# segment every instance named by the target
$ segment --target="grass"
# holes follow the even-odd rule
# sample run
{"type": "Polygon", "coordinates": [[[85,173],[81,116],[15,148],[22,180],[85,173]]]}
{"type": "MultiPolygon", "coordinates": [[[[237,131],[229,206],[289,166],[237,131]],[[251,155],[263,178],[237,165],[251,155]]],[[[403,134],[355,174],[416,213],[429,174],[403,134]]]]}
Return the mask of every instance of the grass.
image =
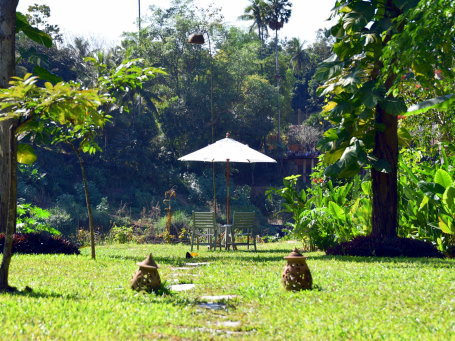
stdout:
{"type": "Polygon", "coordinates": [[[0,295],[0,340],[90,340],[94,339],[109,340],[167,339],[178,340],[215,340],[229,338],[256,340],[330,340],[334,339],[455,340],[455,260],[425,259],[383,259],[325,256],[321,253],[307,253],[315,290],[293,293],[282,290],[280,279],[285,262],[282,258],[299,244],[283,243],[259,244],[259,252],[215,252],[201,251],[193,261],[212,262],[206,266],[177,271],[170,268],[186,263],[184,256],[189,247],[184,245],[118,245],[97,247],[98,257],[96,261],[89,260],[89,250],[84,249],[81,256],[35,255],[14,255],[11,269],[11,284],[22,289],[29,285],[34,291],[0,295]],[[195,289],[161,296],[134,292],[129,287],[129,280],[137,267],[135,263],[142,260],[151,251],[160,267],[160,277],[171,285],[174,279],[182,283],[196,283],[195,289]],[[202,295],[239,295],[227,303],[226,309],[216,311],[198,307],[202,295]],[[225,321],[240,322],[238,326],[224,326],[225,321]]]}

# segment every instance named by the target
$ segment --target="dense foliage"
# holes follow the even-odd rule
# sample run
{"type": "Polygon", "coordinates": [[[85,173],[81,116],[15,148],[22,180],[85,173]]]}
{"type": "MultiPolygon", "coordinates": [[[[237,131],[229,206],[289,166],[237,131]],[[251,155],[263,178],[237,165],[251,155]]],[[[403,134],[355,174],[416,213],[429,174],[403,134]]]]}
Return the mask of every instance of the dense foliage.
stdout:
{"type": "MultiPolygon", "coordinates": [[[[275,77],[274,44],[253,32],[248,33],[224,24],[217,9],[202,11],[185,2],[175,1],[166,9],[152,8],[140,34],[128,33],[121,45],[110,50],[94,50],[90,43],[79,39],[68,45],[58,44],[48,49],[18,35],[18,51],[21,56],[17,72],[21,76],[29,72],[48,70],[48,74],[39,73],[40,77],[52,82],[73,80],[85,85],[106,89],[117,101],[103,106],[108,112],[108,120],[93,138],[92,151],[103,150],[100,154],[83,156],[93,209],[94,223],[100,233],[107,233],[111,226],[130,226],[139,219],[143,210],[149,211],[158,206],[163,213],[164,192],[174,187],[178,195],[174,209],[189,212],[198,207],[206,207],[212,199],[211,170],[203,164],[187,164],[178,162],[177,158],[212,141],[212,127],[215,139],[223,138],[228,130],[233,138],[268,153],[276,153],[277,97],[275,77]],[[142,87],[103,83],[103,79],[115,79],[115,74],[122,71],[121,62],[133,58],[141,58],[137,65],[143,69],[152,66],[164,69],[166,74],[157,73],[154,79],[141,79],[142,87]],[[210,39],[210,45],[197,46],[186,43],[188,36],[196,31],[210,39]],[[118,211],[124,211],[129,221],[118,221],[118,211]]],[[[84,188],[81,183],[77,156],[68,144],[44,145],[35,139],[30,139],[38,157],[36,164],[20,167],[19,196],[27,201],[50,210],[52,226],[67,235],[72,234],[89,223],[84,207],[84,188]]],[[[327,57],[329,42],[320,35],[317,42],[305,48],[301,43],[297,46],[287,41],[278,41],[278,58],[281,81],[279,92],[282,118],[286,124],[295,122],[297,110],[302,120],[316,111],[320,104],[315,93],[316,81],[309,88],[301,85],[311,80],[318,62],[327,57]]],[[[265,201],[260,193],[256,196],[244,185],[269,185],[278,181],[280,174],[271,166],[257,164],[253,167],[246,165],[233,165],[233,206],[248,208],[257,204],[262,214],[269,214],[261,204],[265,201]]],[[[56,27],[49,24],[49,11],[33,7],[30,17],[52,36],[56,27]]],[[[226,191],[224,177],[221,167],[217,168],[217,201],[223,203],[226,191]]],[[[320,125],[320,120],[314,118],[311,124],[320,125]]]]}
{"type": "MultiPolygon", "coordinates": [[[[354,176],[350,181],[335,181],[323,175],[322,168],[313,173],[311,187],[299,189],[298,176],[284,177],[284,187],[271,190],[269,195],[277,195],[282,198],[283,211],[291,214],[292,218],[288,224],[292,235],[302,240],[311,248],[326,250],[340,243],[347,242],[358,236],[368,235],[372,228],[371,216],[372,212],[371,187],[371,179],[367,174],[354,176]]],[[[451,156],[447,156],[445,149],[441,149],[443,155],[441,160],[424,160],[422,150],[404,149],[400,158],[399,189],[400,204],[398,236],[405,238],[418,239],[430,242],[441,251],[451,254],[455,239],[454,218],[455,171],[453,150],[447,149],[451,156]]]]}

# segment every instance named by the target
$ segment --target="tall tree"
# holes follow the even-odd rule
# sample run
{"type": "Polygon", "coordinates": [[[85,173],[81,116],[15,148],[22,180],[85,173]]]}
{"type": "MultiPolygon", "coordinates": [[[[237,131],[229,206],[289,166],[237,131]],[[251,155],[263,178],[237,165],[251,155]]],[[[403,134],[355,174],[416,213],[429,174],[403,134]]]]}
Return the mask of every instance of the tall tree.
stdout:
{"type": "Polygon", "coordinates": [[[303,116],[302,113],[302,104],[308,99],[301,95],[308,92],[308,83],[309,79],[304,79],[304,68],[307,69],[309,68],[309,57],[307,53],[304,48],[304,44],[298,38],[294,38],[289,41],[287,51],[290,55],[290,65],[294,74],[296,81],[294,85],[294,90],[292,98],[292,105],[296,113],[296,123],[301,125],[303,116]]]}
{"type": "MultiPolygon", "coordinates": [[[[399,126],[397,116],[406,115],[407,108],[399,88],[402,77],[411,70],[425,78],[428,83],[435,83],[434,69],[442,69],[449,73],[453,71],[453,49],[447,48],[447,44],[453,37],[453,23],[454,7],[449,0],[428,1],[374,0],[370,1],[354,0],[337,0],[333,15],[338,18],[338,23],[330,30],[336,40],[333,49],[334,55],[323,63],[319,71],[321,78],[326,80],[323,93],[329,96],[330,101],[325,108],[326,116],[336,127],[328,130],[322,143],[325,154],[324,160],[329,166],[326,170],[326,174],[331,176],[346,177],[354,175],[364,166],[371,167],[372,186],[373,192],[372,236],[386,243],[397,236],[397,223],[398,202],[397,183],[399,126]],[[428,15],[428,10],[432,13],[431,17],[436,21],[446,21],[447,38],[434,37],[438,42],[428,51],[426,45],[416,43],[420,35],[431,35],[423,19],[428,15]]],[[[441,37],[445,34],[438,32],[441,37]]]]}
{"type": "MultiPolygon", "coordinates": [[[[266,3],[268,8],[267,9],[266,20],[268,25],[271,29],[275,31],[275,75],[277,83],[278,93],[280,86],[279,70],[278,57],[278,31],[283,27],[284,23],[288,22],[291,15],[291,8],[292,4],[287,0],[267,0],[266,3]]],[[[278,144],[281,145],[281,110],[279,100],[279,96],[277,96],[278,104],[278,144]]]]}
{"type": "Polygon", "coordinates": [[[301,42],[299,38],[293,38],[289,41],[287,51],[291,55],[290,64],[295,76],[299,79],[304,71],[304,67],[308,65],[310,61],[307,53],[304,48],[304,42],[301,42]]]}
{"type": "Polygon", "coordinates": [[[264,43],[267,37],[268,33],[266,17],[267,13],[267,7],[266,3],[262,0],[250,0],[250,4],[244,9],[244,14],[239,17],[240,20],[249,21],[253,21],[253,23],[250,27],[250,31],[256,28],[258,31],[258,36],[262,43],[264,43]]]}

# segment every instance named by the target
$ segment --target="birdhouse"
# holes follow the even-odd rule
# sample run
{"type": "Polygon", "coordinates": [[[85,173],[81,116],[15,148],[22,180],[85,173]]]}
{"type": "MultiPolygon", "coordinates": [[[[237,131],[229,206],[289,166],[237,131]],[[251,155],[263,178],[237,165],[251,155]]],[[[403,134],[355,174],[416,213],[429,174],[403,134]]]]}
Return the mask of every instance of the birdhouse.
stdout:
{"type": "Polygon", "coordinates": [[[282,283],[286,290],[294,291],[298,291],[304,289],[312,289],[312,277],[308,266],[305,257],[296,249],[287,256],[283,258],[287,260],[287,263],[282,274],[282,283]]]}
{"type": "Polygon", "coordinates": [[[193,34],[188,37],[188,43],[201,45],[202,44],[206,43],[205,42],[203,34],[197,33],[198,34],[193,34]]]}
{"type": "Polygon", "coordinates": [[[136,264],[140,267],[135,273],[131,281],[131,289],[138,291],[145,291],[149,292],[154,290],[160,288],[161,284],[160,277],[158,271],[158,266],[154,260],[151,253],[145,260],[136,264]]]}

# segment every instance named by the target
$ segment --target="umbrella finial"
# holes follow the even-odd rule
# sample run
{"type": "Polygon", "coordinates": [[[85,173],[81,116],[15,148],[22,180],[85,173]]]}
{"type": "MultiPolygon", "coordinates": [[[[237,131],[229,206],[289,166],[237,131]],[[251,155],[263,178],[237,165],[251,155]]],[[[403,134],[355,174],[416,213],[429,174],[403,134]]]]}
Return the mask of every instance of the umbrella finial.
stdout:
{"type": "Polygon", "coordinates": [[[230,132],[227,132],[226,134],[226,138],[229,138],[230,136],[230,132]]]}

